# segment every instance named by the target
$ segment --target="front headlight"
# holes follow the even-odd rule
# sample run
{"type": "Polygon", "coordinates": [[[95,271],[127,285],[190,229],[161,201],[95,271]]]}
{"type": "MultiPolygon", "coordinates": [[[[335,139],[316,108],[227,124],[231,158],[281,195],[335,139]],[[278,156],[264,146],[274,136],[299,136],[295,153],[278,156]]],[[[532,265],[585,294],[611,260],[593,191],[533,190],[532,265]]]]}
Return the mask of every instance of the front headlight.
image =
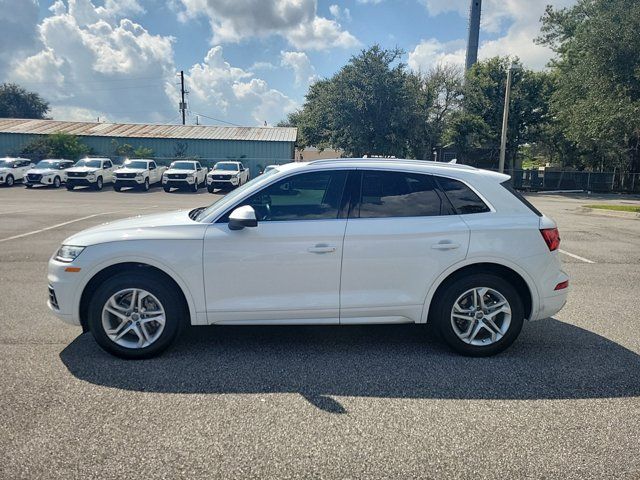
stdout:
{"type": "Polygon", "coordinates": [[[67,245],[62,245],[58,250],[54,258],[59,261],[68,263],[71,262],[77,258],[86,247],[67,245]]]}
{"type": "Polygon", "coordinates": [[[138,173],[137,175],[136,173],[136,178],[142,178],[143,176],[143,174],[142,173],[138,173]]]}

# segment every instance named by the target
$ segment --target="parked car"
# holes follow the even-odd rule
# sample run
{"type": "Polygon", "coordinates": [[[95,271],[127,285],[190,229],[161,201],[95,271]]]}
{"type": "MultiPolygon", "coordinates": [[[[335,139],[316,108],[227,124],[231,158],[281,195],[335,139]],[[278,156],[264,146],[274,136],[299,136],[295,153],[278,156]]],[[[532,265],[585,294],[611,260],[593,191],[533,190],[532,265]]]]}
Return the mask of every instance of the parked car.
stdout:
{"type": "Polygon", "coordinates": [[[165,171],[162,178],[162,182],[165,192],[170,192],[171,188],[187,188],[196,193],[199,187],[205,185],[206,181],[207,170],[197,161],[191,161],[181,160],[170,163],[169,169],[165,171]]]}
{"type": "Polygon", "coordinates": [[[213,193],[214,189],[231,189],[242,185],[248,182],[250,178],[249,169],[246,169],[242,163],[238,161],[222,161],[216,163],[211,171],[207,175],[207,188],[209,193],[213,193]]]}
{"type": "Polygon", "coordinates": [[[42,185],[51,186],[58,189],[67,179],[66,171],[73,166],[74,162],[70,160],[62,159],[46,159],[40,161],[32,168],[27,171],[25,176],[23,182],[27,188],[31,188],[36,185],[42,185]]]}
{"type": "Polygon", "coordinates": [[[34,164],[29,159],[9,157],[0,158],[0,185],[5,185],[9,187],[13,186],[16,181],[22,181],[27,171],[34,167],[34,164]]]}
{"type": "Polygon", "coordinates": [[[158,166],[154,160],[146,159],[130,159],[125,161],[122,167],[115,170],[113,187],[115,191],[119,192],[124,187],[130,187],[139,188],[145,191],[149,190],[150,186],[161,182],[162,176],[167,167],[163,166],[158,166]]]}
{"type": "Polygon", "coordinates": [[[87,158],[77,161],[73,167],[67,170],[67,177],[66,186],[67,190],[72,190],[78,186],[86,186],[94,188],[96,190],[102,190],[104,184],[112,183],[113,181],[115,167],[112,161],[108,158],[87,158]]]}
{"type": "Polygon", "coordinates": [[[557,257],[560,240],[556,224],[510,188],[508,176],[461,165],[405,160],[341,159],[288,164],[258,177],[208,207],[126,219],[92,228],[67,238],[48,263],[49,307],[62,320],[88,329],[102,348],[124,358],[147,358],[169,347],[185,324],[250,325],[432,323],[450,347],[464,355],[483,356],[499,353],[515,341],[525,320],[544,319],[557,313],[566,302],[569,280],[557,257]]]}

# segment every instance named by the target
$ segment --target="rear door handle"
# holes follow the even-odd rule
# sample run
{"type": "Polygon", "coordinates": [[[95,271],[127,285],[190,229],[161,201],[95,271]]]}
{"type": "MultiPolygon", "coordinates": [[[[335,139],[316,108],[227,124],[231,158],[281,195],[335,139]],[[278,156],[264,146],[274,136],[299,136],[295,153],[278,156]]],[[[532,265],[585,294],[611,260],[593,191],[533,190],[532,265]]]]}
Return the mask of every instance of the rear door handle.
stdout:
{"type": "Polygon", "coordinates": [[[444,240],[432,245],[432,249],[441,250],[451,250],[456,249],[460,247],[460,244],[458,243],[453,242],[449,240],[444,240]]]}
{"type": "Polygon", "coordinates": [[[321,254],[326,253],[331,253],[336,251],[336,247],[331,245],[325,244],[317,244],[312,247],[308,247],[308,252],[313,253],[321,254]]]}

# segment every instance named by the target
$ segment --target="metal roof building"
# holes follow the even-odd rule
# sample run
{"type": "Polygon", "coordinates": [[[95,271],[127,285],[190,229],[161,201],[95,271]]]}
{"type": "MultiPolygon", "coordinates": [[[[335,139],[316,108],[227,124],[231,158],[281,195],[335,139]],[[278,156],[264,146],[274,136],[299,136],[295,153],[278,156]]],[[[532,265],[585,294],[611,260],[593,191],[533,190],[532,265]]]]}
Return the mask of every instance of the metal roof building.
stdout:
{"type": "Polygon", "coordinates": [[[92,154],[106,156],[114,156],[114,140],[119,144],[129,144],[135,148],[142,147],[151,148],[156,158],[169,158],[181,155],[213,160],[234,158],[260,161],[270,160],[262,163],[279,163],[294,158],[294,146],[297,135],[297,129],[288,127],[252,127],[144,124],[125,124],[26,119],[0,119],[0,156],[18,154],[25,145],[39,136],[61,132],[77,135],[83,143],[92,149],[92,154]]]}

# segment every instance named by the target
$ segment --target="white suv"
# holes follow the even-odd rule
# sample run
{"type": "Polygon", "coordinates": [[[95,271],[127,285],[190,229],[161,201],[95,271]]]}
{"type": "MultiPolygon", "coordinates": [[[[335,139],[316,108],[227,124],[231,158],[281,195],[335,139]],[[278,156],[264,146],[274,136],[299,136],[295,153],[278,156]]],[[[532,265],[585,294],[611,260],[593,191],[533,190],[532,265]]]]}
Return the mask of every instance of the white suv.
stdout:
{"type": "Polygon", "coordinates": [[[559,236],[555,223],[537,210],[508,186],[508,176],[460,165],[404,160],[341,159],[288,164],[262,175],[208,207],[128,219],[91,228],[68,238],[49,261],[49,306],[60,319],[89,329],[99,344],[110,353],[131,359],[155,355],[172,343],[184,325],[252,325],[433,323],[451,348],[465,355],[482,356],[501,352],[517,338],[524,321],[551,317],[565,305],[569,283],[558,258],[559,236]]]}
{"type": "Polygon", "coordinates": [[[6,157],[4,158],[0,158],[0,185],[5,185],[9,187],[13,186],[16,180],[23,180],[27,171],[34,167],[34,165],[30,159],[6,157]]]}

